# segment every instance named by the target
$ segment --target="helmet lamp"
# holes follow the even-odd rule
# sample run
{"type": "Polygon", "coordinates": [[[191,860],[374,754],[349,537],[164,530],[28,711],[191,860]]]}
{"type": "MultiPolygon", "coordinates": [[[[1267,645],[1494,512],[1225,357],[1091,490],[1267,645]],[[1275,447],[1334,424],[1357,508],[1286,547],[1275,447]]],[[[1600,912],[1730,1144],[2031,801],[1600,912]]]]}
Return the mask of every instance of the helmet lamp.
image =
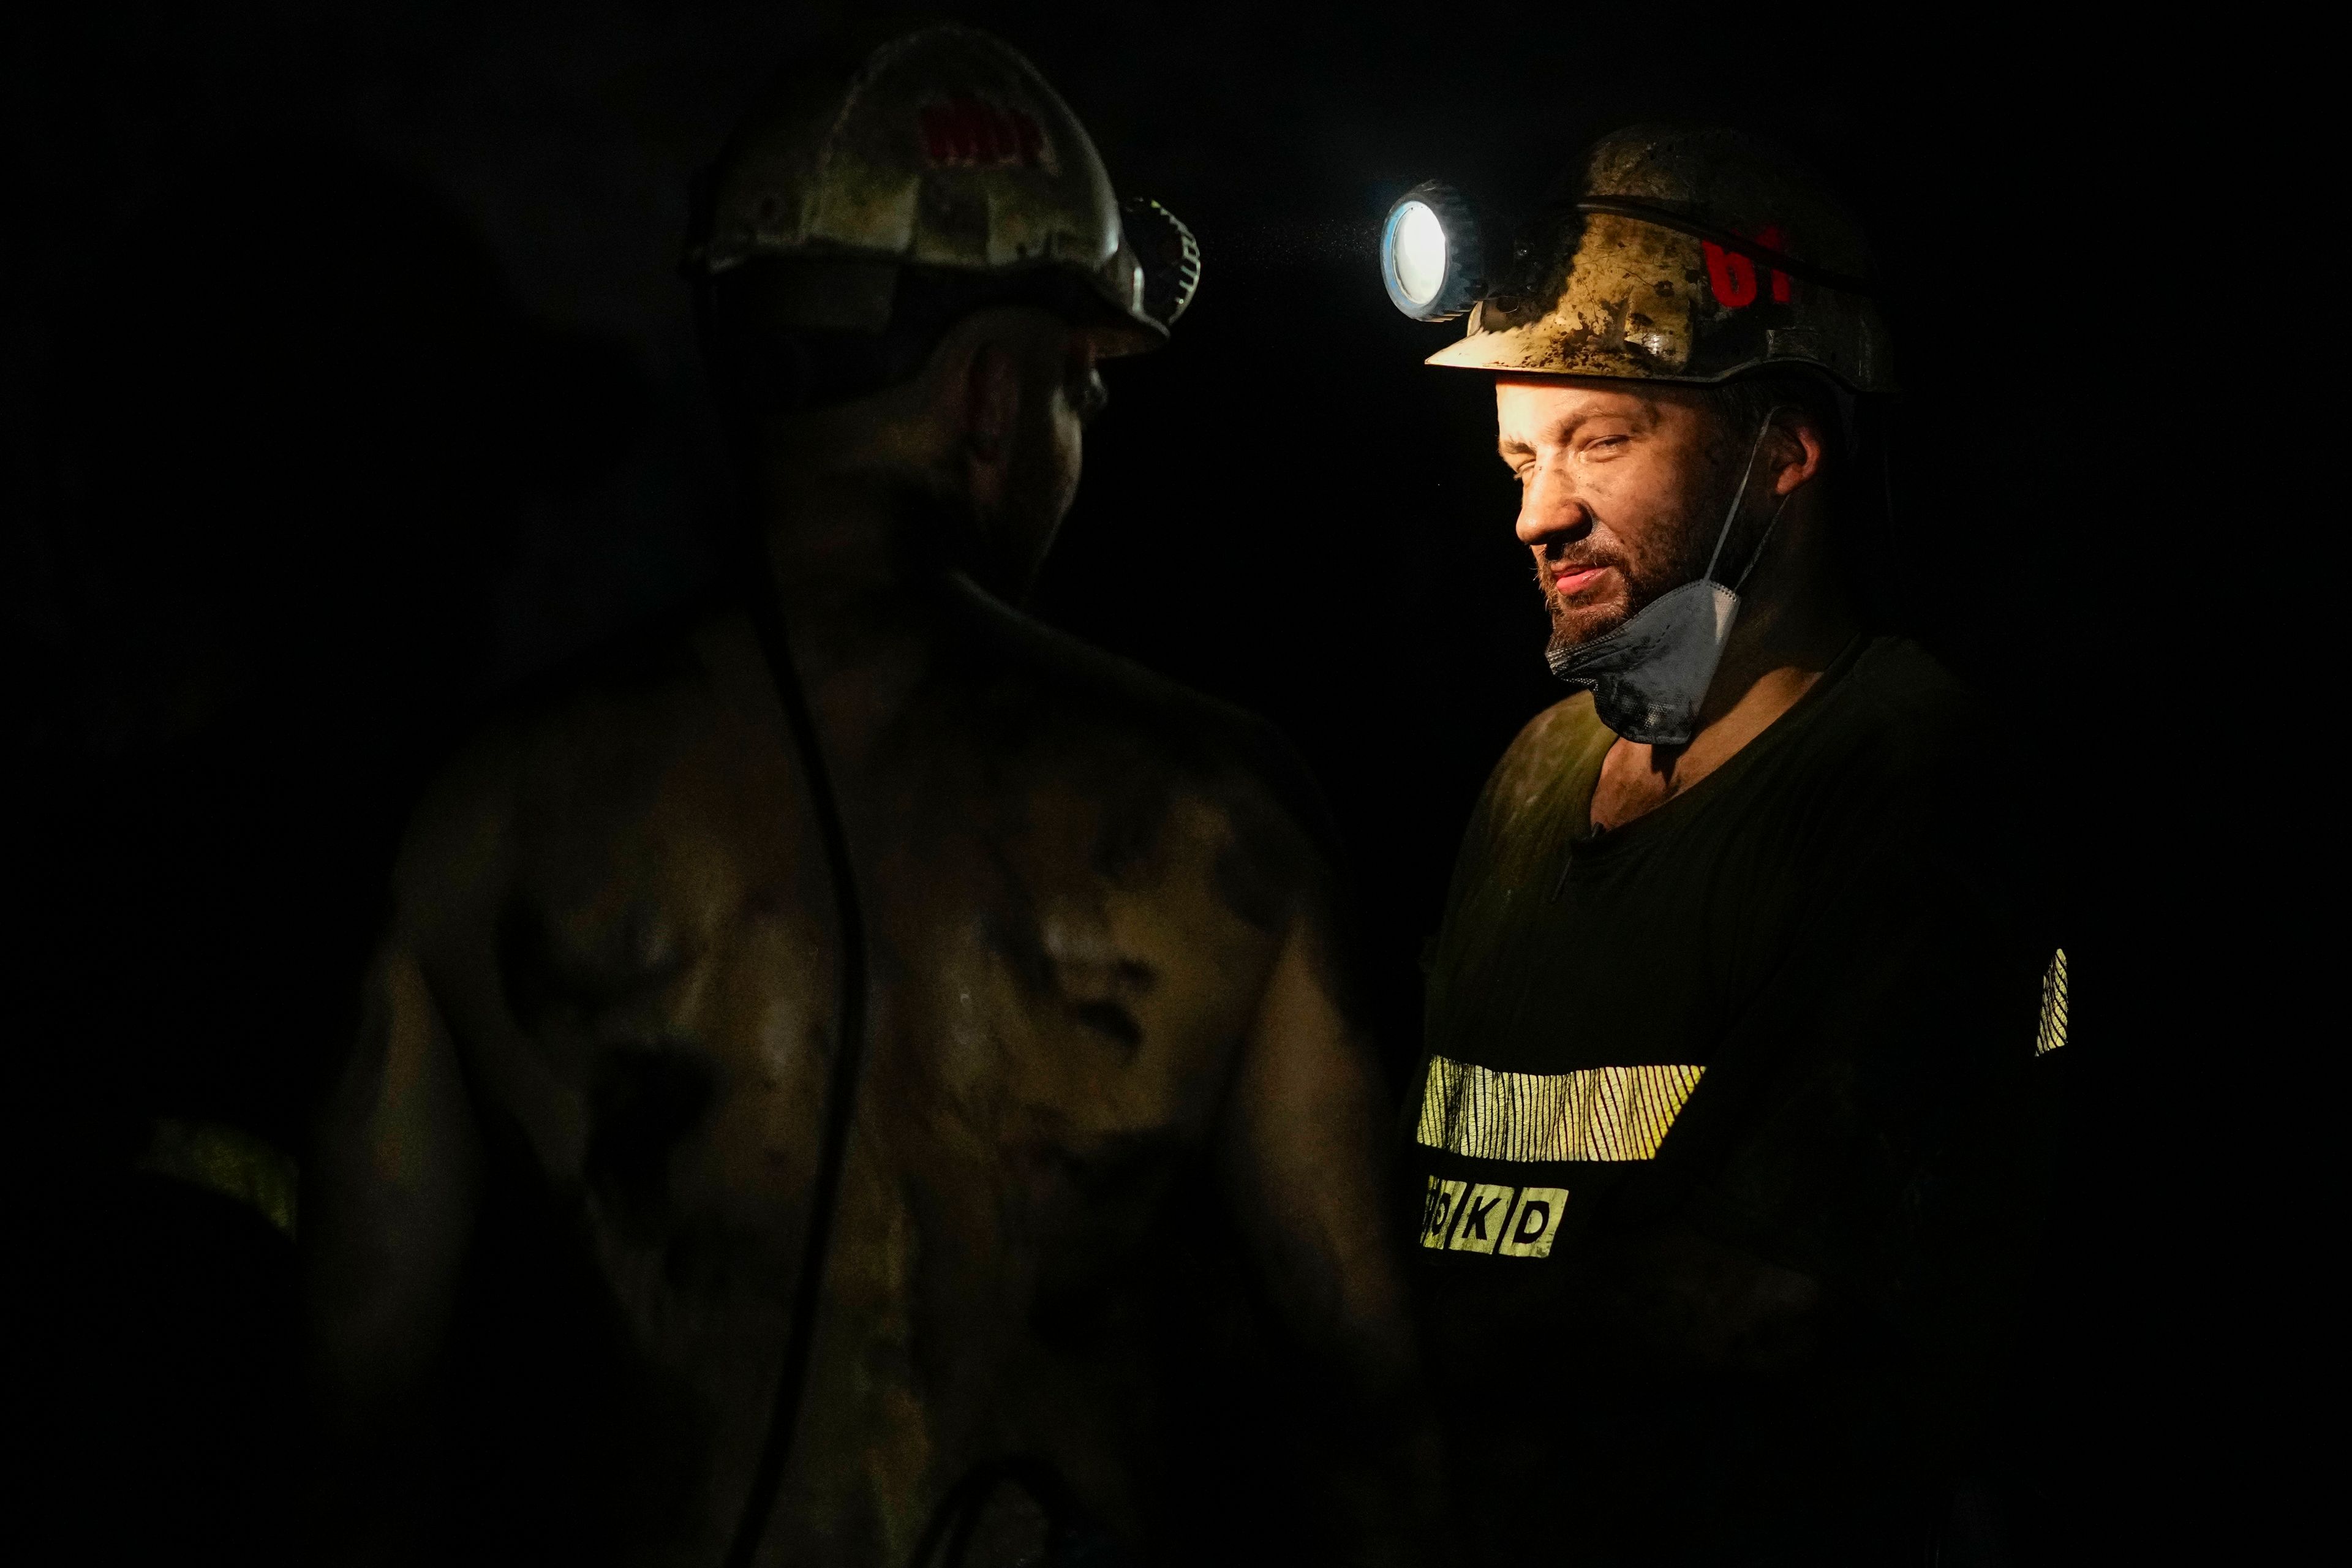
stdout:
{"type": "Polygon", "coordinates": [[[1381,245],[1381,276],[1391,300],[1402,313],[1419,321],[1440,321],[1462,315],[1481,295],[1484,284],[1484,258],[1476,225],[1465,201],[1450,186],[1432,180],[1412,188],[1391,207],[1382,228],[1381,245]]]}
{"type": "Polygon", "coordinates": [[[1172,325],[1192,301],[1201,278],[1201,252],[1193,231],[1163,205],[1150,198],[1128,197],[1119,202],[1123,232],[1142,269],[1144,310],[1164,327],[1172,325]]]}

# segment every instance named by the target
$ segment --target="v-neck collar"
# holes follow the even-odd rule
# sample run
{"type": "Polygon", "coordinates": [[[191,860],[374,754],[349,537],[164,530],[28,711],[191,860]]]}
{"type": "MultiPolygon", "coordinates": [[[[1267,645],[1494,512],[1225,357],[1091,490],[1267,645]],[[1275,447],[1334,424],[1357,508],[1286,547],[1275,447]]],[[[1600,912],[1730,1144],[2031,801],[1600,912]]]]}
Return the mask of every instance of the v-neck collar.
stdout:
{"type": "Polygon", "coordinates": [[[1734,793],[1740,779],[1754,772],[1759,764],[1793,742],[1854,668],[1871,652],[1874,640],[1867,633],[1856,633],[1798,700],[1703,779],[1629,822],[1598,834],[1590,834],[1591,806],[1610,747],[1603,747],[1576,795],[1570,820],[1579,830],[1566,846],[1574,862],[1587,864],[1606,859],[1649,842],[1693,816],[1697,809],[1689,803],[1717,800],[1734,793]]]}

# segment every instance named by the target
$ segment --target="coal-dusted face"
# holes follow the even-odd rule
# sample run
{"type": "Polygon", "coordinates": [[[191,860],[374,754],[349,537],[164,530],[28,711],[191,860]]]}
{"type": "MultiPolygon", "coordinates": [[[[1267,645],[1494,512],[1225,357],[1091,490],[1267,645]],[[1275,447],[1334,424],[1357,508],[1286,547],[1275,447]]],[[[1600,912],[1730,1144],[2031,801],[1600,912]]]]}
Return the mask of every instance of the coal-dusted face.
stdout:
{"type": "Polygon", "coordinates": [[[981,575],[1016,600],[1026,597],[1061,523],[1074,501],[1082,472],[1085,428],[1108,402],[1093,338],[1082,329],[1046,330],[1024,353],[1018,410],[1001,488],[980,500],[981,575]]]}
{"type": "Polygon", "coordinates": [[[962,499],[970,512],[953,563],[993,591],[1016,602],[1025,596],[1073,500],[1082,473],[1085,428],[1108,400],[1097,366],[1101,345],[1092,331],[1035,309],[994,310],[974,320],[977,335],[956,391],[963,459],[962,499]]]}
{"type": "Polygon", "coordinates": [[[1521,502],[1515,531],[1530,553],[1552,625],[1554,647],[1576,647],[1607,634],[1662,595],[1696,579],[1705,569],[1725,515],[1744,444],[1728,440],[1704,392],[1675,385],[1591,378],[1503,378],[1496,383],[1498,453],[1521,481],[1521,502]]]}

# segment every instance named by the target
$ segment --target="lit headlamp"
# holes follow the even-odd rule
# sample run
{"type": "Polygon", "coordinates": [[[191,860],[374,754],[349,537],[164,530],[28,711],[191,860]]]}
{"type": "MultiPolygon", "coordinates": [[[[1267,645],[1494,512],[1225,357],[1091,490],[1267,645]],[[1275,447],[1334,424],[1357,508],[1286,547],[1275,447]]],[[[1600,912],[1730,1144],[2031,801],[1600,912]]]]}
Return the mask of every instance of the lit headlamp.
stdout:
{"type": "Polygon", "coordinates": [[[1381,234],[1381,277],[1391,302],[1404,314],[1419,321],[1440,321],[1463,314],[1480,298],[1484,286],[1484,255],[1476,225],[1466,202],[1452,186],[1432,180],[1412,188],[1391,207],[1381,234]]]}

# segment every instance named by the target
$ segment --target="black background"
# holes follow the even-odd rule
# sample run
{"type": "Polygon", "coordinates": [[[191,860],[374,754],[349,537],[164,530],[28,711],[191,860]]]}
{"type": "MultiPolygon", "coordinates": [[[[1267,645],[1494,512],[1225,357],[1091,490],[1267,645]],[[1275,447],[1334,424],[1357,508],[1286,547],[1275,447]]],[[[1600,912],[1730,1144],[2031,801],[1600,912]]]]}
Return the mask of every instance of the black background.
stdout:
{"type": "MultiPolygon", "coordinates": [[[[481,700],[693,591],[711,572],[720,468],[677,262],[688,180],[762,78],[844,7],[607,1],[13,8],[5,27],[8,174],[0,418],[7,513],[0,569],[18,889],[36,920],[10,992],[25,1037],[13,1145],[30,1221],[34,1360],[65,1390],[47,1442],[78,1528],[279,1549],[289,1478],[287,1259],[242,1216],[127,1172],[154,1114],[223,1120],[292,1147],[341,1038],[399,815],[419,775],[481,700]]],[[[1047,619],[1274,720],[1320,778],[1350,853],[1367,989],[1391,1066],[1414,1048],[1421,950],[1471,797],[1515,729],[1555,696],[1483,379],[1418,363],[1460,328],[1410,323],[1387,306],[1370,249],[1387,203],[1420,178],[1448,177],[1507,225],[1592,136],[1635,119],[1705,119],[1768,133],[1822,169],[1876,240],[1897,344],[1896,510],[1878,591],[1894,615],[1997,699],[2008,729],[1986,739],[1986,788],[2032,791],[2051,840],[2057,921],[2074,957],[2125,974],[2104,905],[2116,809],[2091,774],[2053,763],[2108,670],[2089,566],[2112,537],[2110,472],[2138,410],[2113,309],[2141,255],[2111,221],[2147,174],[2163,95],[2037,20],[1918,7],[1864,19],[1782,5],[1202,6],[961,6],[1031,55],[1093,131],[1120,189],[1160,196],[1202,237],[1205,280],[1168,352],[1111,367],[1112,406],[1089,439],[1087,479],[1034,607],[1047,619]]],[[[2138,1466],[2140,1266],[2104,1161],[2077,1152],[2062,1194],[2032,1354],[2012,1400],[2025,1511],[2049,1561],[2089,1528],[2113,1542],[2156,1526],[2092,1477],[2138,1466]]],[[[2132,1098],[2085,1010],[2071,1146],[2105,1150],[2132,1098]]]]}

